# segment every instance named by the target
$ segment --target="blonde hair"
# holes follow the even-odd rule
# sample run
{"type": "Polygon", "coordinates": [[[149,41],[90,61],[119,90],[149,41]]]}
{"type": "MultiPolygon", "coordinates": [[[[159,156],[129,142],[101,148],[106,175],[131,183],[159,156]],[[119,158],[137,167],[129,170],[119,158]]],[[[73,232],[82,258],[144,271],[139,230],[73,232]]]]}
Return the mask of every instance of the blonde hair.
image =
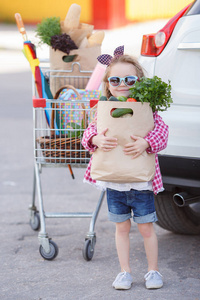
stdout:
{"type": "Polygon", "coordinates": [[[115,64],[120,63],[128,63],[133,65],[136,69],[136,75],[138,78],[139,79],[144,76],[144,72],[142,68],[136,58],[133,57],[128,55],[121,55],[123,56],[119,56],[113,59],[109,66],[106,69],[103,79],[104,91],[104,95],[108,98],[112,96],[112,95],[108,87],[108,78],[110,77],[110,73],[111,69],[115,64]]]}

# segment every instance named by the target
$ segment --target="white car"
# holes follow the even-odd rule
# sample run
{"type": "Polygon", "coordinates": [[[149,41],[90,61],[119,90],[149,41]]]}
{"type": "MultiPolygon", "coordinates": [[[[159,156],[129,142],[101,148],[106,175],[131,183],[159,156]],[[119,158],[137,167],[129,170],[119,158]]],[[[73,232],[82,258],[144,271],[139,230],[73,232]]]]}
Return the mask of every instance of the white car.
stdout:
{"type": "Polygon", "coordinates": [[[200,0],[194,1],[175,16],[156,34],[148,34],[143,36],[143,41],[139,60],[146,71],[146,77],[152,77],[156,75],[166,82],[171,81],[173,104],[169,109],[161,114],[164,120],[169,126],[169,139],[167,148],[159,154],[159,158],[165,191],[157,195],[155,201],[158,218],[158,224],[165,229],[178,233],[185,234],[200,234],[200,0]]]}

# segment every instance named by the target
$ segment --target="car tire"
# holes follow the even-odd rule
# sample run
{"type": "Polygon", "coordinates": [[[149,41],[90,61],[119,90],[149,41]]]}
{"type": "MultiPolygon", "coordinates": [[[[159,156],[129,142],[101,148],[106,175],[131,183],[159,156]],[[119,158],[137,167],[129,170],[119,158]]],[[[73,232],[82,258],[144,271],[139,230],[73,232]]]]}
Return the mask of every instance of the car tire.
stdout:
{"type": "Polygon", "coordinates": [[[200,234],[200,206],[198,202],[198,209],[193,210],[192,205],[183,207],[179,207],[174,203],[173,198],[173,193],[166,191],[155,197],[155,204],[158,220],[157,224],[161,227],[165,229],[173,232],[178,234],[182,234],[195,235],[200,234]]]}

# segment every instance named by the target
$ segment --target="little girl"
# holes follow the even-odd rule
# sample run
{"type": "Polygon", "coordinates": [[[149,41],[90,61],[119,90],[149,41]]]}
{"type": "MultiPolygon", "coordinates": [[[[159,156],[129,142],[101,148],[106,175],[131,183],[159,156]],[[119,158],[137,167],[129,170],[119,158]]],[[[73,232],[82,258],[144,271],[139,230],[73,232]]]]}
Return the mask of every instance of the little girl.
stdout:
{"type": "MultiPolygon", "coordinates": [[[[116,289],[130,289],[133,282],[129,260],[129,246],[130,244],[129,235],[131,224],[131,211],[133,214],[133,219],[137,224],[139,230],[144,240],[144,244],[148,265],[148,273],[144,276],[146,288],[151,289],[161,288],[163,285],[162,275],[158,272],[158,246],[157,237],[153,225],[157,220],[154,203],[154,195],[163,190],[163,187],[157,153],[155,159],[156,171],[153,181],[147,182],[136,182],[124,184],[108,182],[99,182],[92,179],[90,173],[92,157],[88,166],[84,177],[84,181],[105,188],[107,193],[108,215],[110,220],[116,223],[116,245],[121,271],[117,276],[112,285],[116,289]]],[[[133,57],[123,54],[125,48],[122,45],[115,50],[113,59],[110,55],[102,55],[97,59],[108,66],[107,67],[103,81],[107,98],[111,96],[123,96],[128,97],[130,93],[129,89],[134,85],[135,81],[144,76],[143,70],[139,64],[133,57]]],[[[145,151],[148,153],[156,153],[166,148],[168,136],[168,127],[163,121],[156,111],[153,114],[155,127],[144,138],[137,136],[131,136],[132,141],[124,146],[124,154],[130,156],[134,159],[140,155],[145,151]]],[[[101,132],[97,132],[96,120],[88,126],[84,133],[82,141],[83,146],[90,152],[94,152],[97,147],[104,151],[110,151],[117,146],[117,139],[106,137],[107,127],[101,132]]]]}

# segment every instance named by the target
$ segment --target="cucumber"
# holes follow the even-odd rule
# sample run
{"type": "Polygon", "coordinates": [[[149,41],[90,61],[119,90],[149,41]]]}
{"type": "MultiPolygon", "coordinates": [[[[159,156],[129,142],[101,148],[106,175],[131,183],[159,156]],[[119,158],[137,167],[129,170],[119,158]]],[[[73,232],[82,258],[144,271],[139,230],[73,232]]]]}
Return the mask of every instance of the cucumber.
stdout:
{"type": "Polygon", "coordinates": [[[133,114],[133,112],[131,108],[117,108],[113,111],[112,112],[112,117],[117,118],[118,118],[126,114],[133,114]]]}
{"type": "Polygon", "coordinates": [[[107,97],[105,96],[101,96],[99,99],[99,101],[107,101],[107,97]]]}
{"type": "Polygon", "coordinates": [[[119,101],[116,97],[112,96],[109,98],[109,101],[119,101]]]}
{"type": "Polygon", "coordinates": [[[117,99],[122,102],[126,102],[127,101],[127,97],[123,96],[118,96],[117,99]]]}

